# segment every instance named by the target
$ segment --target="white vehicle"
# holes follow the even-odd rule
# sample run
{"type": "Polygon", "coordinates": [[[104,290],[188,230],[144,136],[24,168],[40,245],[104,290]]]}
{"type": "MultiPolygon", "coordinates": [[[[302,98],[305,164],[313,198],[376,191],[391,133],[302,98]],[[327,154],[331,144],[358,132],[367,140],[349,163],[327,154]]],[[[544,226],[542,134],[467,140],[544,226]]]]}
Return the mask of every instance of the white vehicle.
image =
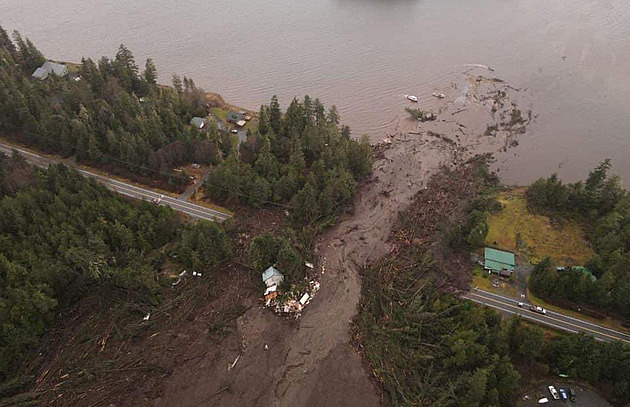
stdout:
{"type": "Polygon", "coordinates": [[[238,130],[237,129],[233,129],[232,128],[231,133],[236,134],[238,133],[238,130]]]}
{"type": "Polygon", "coordinates": [[[538,400],[538,404],[546,404],[550,401],[546,398],[542,398],[538,400]]]}
{"type": "Polygon", "coordinates": [[[412,95],[405,95],[405,97],[409,100],[413,102],[418,102],[418,98],[416,96],[412,95]]]}
{"type": "Polygon", "coordinates": [[[153,203],[157,205],[159,205],[164,197],[164,195],[160,195],[160,197],[156,198],[153,199],[153,203]]]}
{"type": "Polygon", "coordinates": [[[523,308],[524,308],[524,303],[523,302],[519,302],[518,305],[518,307],[523,308]]]}
{"type": "Polygon", "coordinates": [[[432,96],[442,99],[445,98],[445,94],[443,93],[438,93],[434,92],[433,94],[432,92],[432,96]]]}
{"type": "Polygon", "coordinates": [[[548,388],[554,400],[559,400],[560,398],[559,394],[555,388],[554,386],[548,386],[548,388]]]}
{"type": "Polygon", "coordinates": [[[531,305],[530,308],[531,311],[536,312],[543,315],[546,315],[546,309],[542,308],[543,307],[531,305]]]}

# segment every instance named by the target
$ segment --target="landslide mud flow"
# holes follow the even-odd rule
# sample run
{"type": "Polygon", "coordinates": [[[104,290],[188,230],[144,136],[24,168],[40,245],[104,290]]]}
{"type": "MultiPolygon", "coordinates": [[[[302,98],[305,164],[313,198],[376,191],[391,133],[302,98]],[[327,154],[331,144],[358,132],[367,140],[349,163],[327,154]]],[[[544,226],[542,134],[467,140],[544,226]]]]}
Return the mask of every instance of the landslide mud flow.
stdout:
{"type": "Polygon", "coordinates": [[[398,119],[392,134],[384,139],[385,147],[379,159],[375,162],[373,174],[356,195],[353,213],[321,237],[317,245],[318,262],[316,269],[322,288],[297,322],[277,317],[270,311],[255,306],[238,320],[238,333],[224,341],[224,350],[216,360],[184,366],[174,371],[157,405],[170,406],[220,405],[227,406],[373,406],[381,404],[381,396],[369,376],[365,363],[350,345],[350,324],[356,312],[360,294],[359,267],[389,253],[388,235],[399,213],[409,205],[413,197],[442,166],[448,166],[479,153],[495,152],[516,144],[516,135],[523,134],[532,114],[517,109],[509,86],[498,81],[477,77],[466,77],[461,84],[448,89],[448,97],[432,109],[439,114],[437,121],[421,123],[407,118],[398,119]]]}

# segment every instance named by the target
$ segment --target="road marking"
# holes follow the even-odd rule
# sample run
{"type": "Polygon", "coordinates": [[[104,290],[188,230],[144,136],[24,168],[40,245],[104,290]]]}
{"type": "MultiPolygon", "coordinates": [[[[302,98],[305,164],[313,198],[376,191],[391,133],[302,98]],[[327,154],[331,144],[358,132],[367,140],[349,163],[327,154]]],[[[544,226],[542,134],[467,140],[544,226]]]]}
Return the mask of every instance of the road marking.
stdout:
{"type": "MultiPolygon", "coordinates": [[[[524,318],[550,326],[561,330],[566,331],[577,334],[578,332],[566,327],[559,326],[549,322],[540,319],[536,319],[533,315],[521,314],[521,313],[495,306],[490,305],[491,307],[502,310],[502,311],[507,312],[511,314],[518,315],[524,318]]],[[[469,298],[469,300],[474,302],[486,306],[490,306],[482,301],[477,299],[469,298]]],[[[597,338],[596,339],[601,341],[601,339],[597,338]]]]}
{"type": "MultiPolygon", "coordinates": [[[[162,194],[113,179],[64,163],[73,168],[83,175],[97,180],[103,184],[109,189],[122,194],[136,199],[149,198],[158,198],[162,194]]],[[[181,202],[169,197],[164,197],[162,200],[166,206],[170,206],[175,210],[193,216],[210,221],[225,220],[229,219],[231,215],[188,202],[181,202]]],[[[0,151],[10,155],[14,149],[30,159],[39,161],[49,165],[53,163],[62,163],[64,162],[35,154],[23,149],[4,144],[0,144],[0,151]]]]}
{"type": "MultiPolygon", "coordinates": [[[[626,338],[630,338],[630,336],[626,333],[619,331],[606,327],[577,318],[566,315],[561,313],[547,310],[548,314],[556,315],[587,325],[619,335],[626,338]]],[[[504,300],[514,302],[520,302],[511,298],[507,297],[494,293],[478,289],[476,291],[489,295],[504,299],[504,300]]]]}
{"type": "MultiPolygon", "coordinates": [[[[592,329],[574,324],[570,322],[563,321],[549,316],[545,316],[546,318],[560,323],[569,325],[577,328],[581,330],[589,331],[598,335],[604,336],[613,339],[621,341],[626,343],[630,343],[630,342],[622,338],[613,336],[606,333],[596,331],[592,329]]],[[[482,296],[471,292],[470,294],[489,301],[495,302],[505,306],[516,308],[520,310],[522,308],[510,304],[506,304],[494,299],[482,296]]],[[[540,317],[542,321],[542,317],[540,317]]]]}
{"type": "MultiPolygon", "coordinates": [[[[170,205],[177,206],[183,208],[181,211],[190,215],[200,217],[204,219],[212,221],[216,221],[219,217],[214,215],[205,213],[195,208],[188,207],[172,201],[170,205]],[[212,215],[212,218],[208,217],[212,215]]],[[[116,186],[110,185],[115,191],[119,192],[131,197],[138,198],[138,195],[148,198],[158,198],[160,195],[156,193],[155,197],[148,193],[141,191],[136,191],[136,190],[121,186],[116,186]],[[135,196],[131,194],[136,194],[135,196]]],[[[166,201],[164,197],[163,200],[164,204],[167,205],[166,201]]]]}
{"type": "MultiPolygon", "coordinates": [[[[149,198],[159,198],[162,194],[149,190],[145,189],[129,184],[124,183],[120,181],[111,179],[88,171],[79,169],[78,171],[88,176],[98,179],[108,187],[125,189],[131,191],[149,198]]],[[[211,216],[218,219],[225,220],[231,216],[222,212],[207,208],[194,204],[186,202],[180,202],[170,197],[165,197],[161,199],[164,202],[170,202],[170,206],[174,206],[202,214],[196,216],[211,216]]],[[[208,218],[209,220],[213,220],[212,218],[208,218]]]]}

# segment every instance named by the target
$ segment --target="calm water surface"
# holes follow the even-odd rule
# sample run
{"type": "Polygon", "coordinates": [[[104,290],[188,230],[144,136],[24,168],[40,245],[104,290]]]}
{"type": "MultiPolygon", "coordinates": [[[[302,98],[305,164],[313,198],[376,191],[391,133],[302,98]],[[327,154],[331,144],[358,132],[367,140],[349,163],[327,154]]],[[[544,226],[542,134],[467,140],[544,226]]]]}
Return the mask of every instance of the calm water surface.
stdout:
{"type": "Polygon", "coordinates": [[[83,56],[113,55],[121,42],[132,48],[139,62],[149,56],[154,57],[165,83],[174,72],[191,77],[203,88],[221,93],[228,101],[254,109],[277,93],[285,105],[294,96],[311,95],[338,106],[344,122],[351,126],[355,135],[368,133],[375,141],[383,137],[391,120],[402,113],[407,104],[401,95],[410,93],[429,98],[432,91],[446,87],[464,71],[463,64],[478,63],[497,68],[494,74],[521,88],[527,88],[539,119],[521,139],[520,146],[503,156],[511,161],[502,174],[506,182],[523,183],[554,171],[571,180],[584,176],[590,168],[606,156],[613,159],[614,169],[630,183],[630,127],[630,1],[624,0],[208,0],[1,0],[0,23],[8,30],[17,29],[32,39],[49,58],[77,61],[83,56]]]}

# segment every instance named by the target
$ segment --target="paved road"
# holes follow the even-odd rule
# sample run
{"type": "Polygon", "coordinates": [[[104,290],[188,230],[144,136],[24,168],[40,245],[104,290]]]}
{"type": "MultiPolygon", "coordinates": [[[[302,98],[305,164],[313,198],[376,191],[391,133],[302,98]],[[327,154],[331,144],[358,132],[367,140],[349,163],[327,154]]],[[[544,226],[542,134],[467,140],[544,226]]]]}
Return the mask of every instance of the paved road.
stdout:
{"type": "Polygon", "coordinates": [[[617,340],[625,343],[630,344],[630,335],[608,328],[579,319],[562,314],[547,310],[546,315],[542,315],[529,310],[529,304],[525,304],[523,308],[519,307],[517,300],[477,289],[474,289],[462,297],[477,303],[492,307],[506,314],[511,314],[520,315],[522,318],[558,329],[574,333],[583,332],[591,335],[597,339],[603,341],[613,341],[617,340]]]}
{"type": "MultiPolygon", "coordinates": [[[[231,217],[231,215],[212,209],[172,197],[164,196],[161,200],[160,205],[165,205],[170,207],[177,211],[198,219],[204,219],[210,221],[222,222],[231,217]]],[[[133,198],[151,201],[155,198],[159,198],[161,194],[148,189],[142,188],[97,174],[82,169],[74,168],[83,175],[93,178],[97,180],[111,190],[133,198]]],[[[11,155],[14,148],[23,155],[28,162],[34,165],[45,168],[52,164],[60,163],[61,159],[55,159],[42,156],[0,142],[0,152],[11,155]]],[[[70,164],[64,161],[66,165],[70,164]]]]}

